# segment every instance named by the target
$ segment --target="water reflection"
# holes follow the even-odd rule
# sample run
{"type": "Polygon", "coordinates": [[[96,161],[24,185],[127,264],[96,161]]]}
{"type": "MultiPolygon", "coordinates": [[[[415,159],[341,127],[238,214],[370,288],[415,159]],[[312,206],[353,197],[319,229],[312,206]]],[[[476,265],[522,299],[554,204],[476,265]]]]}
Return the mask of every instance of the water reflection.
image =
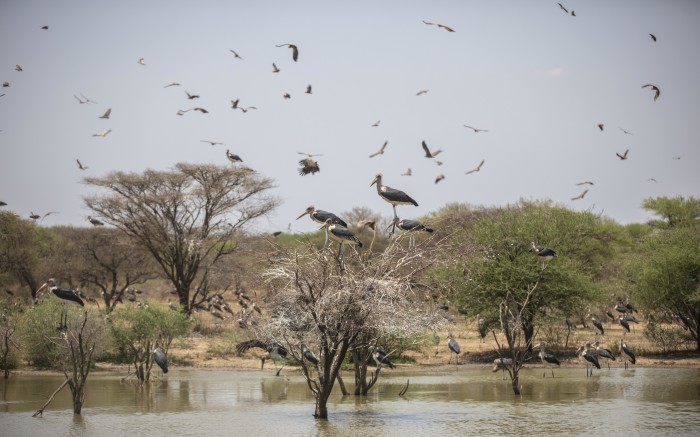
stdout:
{"type": "Polygon", "coordinates": [[[61,376],[18,375],[3,383],[0,405],[0,436],[28,435],[190,435],[273,434],[296,435],[399,434],[422,435],[452,434],[489,435],[520,435],[535,432],[557,434],[570,433],[580,435],[594,423],[611,433],[627,426],[640,435],[697,435],[700,431],[700,369],[606,369],[587,379],[584,369],[560,369],[554,378],[541,378],[541,370],[524,371],[521,377],[523,396],[514,397],[509,381],[503,381],[500,374],[484,370],[454,368],[451,372],[422,374],[388,371],[367,397],[333,395],[329,407],[331,421],[319,422],[312,419],[313,399],[303,378],[295,375],[277,377],[266,372],[197,370],[174,370],[163,379],[142,387],[130,382],[124,382],[116,375],[90,375],[82,416],[73,416],[68,389],[59,394],[41,419],[30,417],[63,380],[61,376]],[[397,394],[410,377],[410,387],[405,399],[397,394]]]}

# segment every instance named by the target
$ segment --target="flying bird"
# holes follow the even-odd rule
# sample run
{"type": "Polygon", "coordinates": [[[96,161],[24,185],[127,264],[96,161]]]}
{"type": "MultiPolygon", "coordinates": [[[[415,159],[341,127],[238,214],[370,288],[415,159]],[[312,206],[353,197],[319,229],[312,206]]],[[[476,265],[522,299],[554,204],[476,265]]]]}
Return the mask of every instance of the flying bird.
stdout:
{"type": "Polygon", "coordinates": [[[87,170],[89,167],[82,164],[79,159],[76,159],[77,164],[79,169],[82,170],[87,170]]]}
{"type": "Polygon", "coordinates": [[[624,153],[621,156],[620,154],[616,152],[616,155],[622,160],[626,160],[628,155],[629,149],[626,149],[624,153]]]}
{"type": "Polygon", "coordinates": [[[388,144],[388,141],[385,141],[384,143],[378,151],[370,155],[369,154],[369,158],[372,158],[379,155],[384,154],[385,149],[388,144]]]}
{"type": "Polygon", "coordinates": [[[488,130],[484,129],[475,128],[467,125],[462,125],[465,127],[471,129],[476,133],[481,132],[488,132],[488,130]]]}
{"type": "Polygon", "coordinates": [[[59,213],[58,211],[51,211],[46,213],[42,216],[40,221],[42,221],[47,217],[52,214],[59,213]]]}
{"type": "Polygon", "coordinates": [[[103,115],[98,118],[102,119],[109,119],[111,112],[111,108],[109,108],[103,115]]]}
{"type": "Polygon", "coordinates": [[[312,175],[320,171],[319,165],[316,160],[315,160],[310,156],[299,161],[301,167],[299,170],[299,174],[303,176],[311,173],[312,175]]]}
{"type": "Polygon", "coordinates": [[[43,30],[48,30],[49,28],[49,26],[47,25],[45,25],[40,28],[43,30]]]}
{"type": "Polygon", "coordinates": [[[475,172],[479,172],[481,168],[485,162],[485,159],[481,159],[483,160],[473,169],[466,172],[466,174],[470,174],[475,172]]]}
{"type": "Polygon", "coordinates": [[[424,20],[421,21],[427,25],[434,25],[445,30],[449,32],[455,32],[454,30],[447,26],[439,23],[428,22],[424,20]]]}
{"type": "Polygon", "coordinates": [[[416,96],[420,96],[420,95],[428,93],[430,91],[427,89],[421,89],[423,90],[419,90],[416,94],[416,96]]]}
{"type": "Polygon", "coordinates": [[[189,99],[191,100],[199,98],[200,96],[195,94],[191,94],[186,91],[184,91],[189,99]]]}
{"type": "Polygon", "coordinates": [[[144,58],[140,58],[138,61],[139,64],[144,66],[146,65],[145,60],[144,58]]]}
{"type": "Polygon", "coordinates": [[[204,114],[205,114],[209,113],[209,111],[203,108],[199,107],[197,107],[193,108],[194,111],[198,111],[204,114]]]}
{"type": "Polygon", "coordinates": [[[621,127],[617,127],[625,134],[634,135],[631,132],[624,129],[621,127]]]}
{"type": "Polygon", "coordinates": [[[568,14],[570,12],[560,3],[558,3],[559,7],[566,13],[568,14]]]}
{"type": "Polygon", "coordinates": [[[9,87],[10,85],[10,83],[8,81],[4,81],[2,85],[4,87],[9,87]]]}
{"type": "Polygon", "coordinates": [[[589,190],[587,189],[580,194],[579,195],[572,198],[571,199],[572,201],[577,200],[583,199],[589,190]]]}
{"type": "Polygon", "coordinates": [[[113,130],[109,129],[92,135],[94,137],[105,137],[113,130]]]}
{"type": "Polygon", "coordinates": [[[23,71],[23,70],[21,66],[17,64],[15,68],[16,69],[14,70],[19,72],[23,71]]]}
{"type": "Polygon", "coordinates": [[[285,93],[283,96],[284,99],[290,99],[291,97],[292,96],[288,93],[285,93]]]}
{"type": "Polygon", "coordinates": [[[30,213],[29,218],[36,221],[37,220],[41,218],[42,217],[38,214],[32,212],[34,211],[30,211],[30,213]]]}
{"type": "Polygon", "coordinates": [[[372,123],[372,127],[378,127],[380,124],[381,120],[377,120],[373,125],[372,123]]]}
{"type": "Polygon", "coordinates": [[[654,178],[653,177],[648,179],[646,180],[648,181],[658,183],[658,181],[654,178]]]}
{"type": "Polygon", "coordinates": [[[238,162],[243,162],[243,161],[238,155],[231,153],[229,149],[227,149],[226,154],[227,158],[233,163],[238,162]]]}
{"type": "Polygon", "coordinates": [[[445,175],[441,173],[442,174],[437,175],[435,180],[434,183],[436,184],[445,179],[445,175]]]}
{"type": "Polygon", "coordinates": [[[584,185],[594,185],[593,181],[585,180],[577,183],[576,184],[577,186],[584,185]]]}
{"type": "Polygon", "coordinates": [[[165,88],[173,86],[180,86],[180,83],[174,82],[172,82],[168,84],[163,87],[165,88]]]}
{"type": "Polygon", "coordinates": [[[280,71],[280,70],[276,65],[275,63],[272,63],[272,72],[275,73],[279,73],[280,71]]]}
{"type": "Polygon", "coordinates": [[[285,47],[285,46],[292,49],[292,58],[295,63],[298,59],[298,49],[296,45],[292,44],[283,44],[279,45],[276,45],[276,47],[285,47]]]}
{"type": "Polygon", "coordinates": [[[442,150],[438,150],[434,152],[431,152],[428,147],[425,141],[422,141],[422,147],[425,153],[425,157],[428,158],[433,158],[435,157],[442,152],[442,150]]]}
{"type": "Polygon", "coordinates": [[[403,176],[410,176],[412,175],[412,171],[411,168],[408,168],[405,172],[400,175],[403,176]]]}
{"type": "Polygon", "coordinates": [[[653,34],[649,33],[650,38],[655,42],[657,41],[657,37],[653,34]]]}
{"type": "Polygon", "coordinates": [[[230,52],[234,54],[234,57],[239,59],[243,60],[243,58],[237,54],[238,53],[231,49],[230,48],[230,52]]]}
{"type": "MultiPolygon", "coordinates": [[[[78,100],[80,104],[85,104],[94,103],[96,104],[97,102],[91,100],[85,96],[81,93],[80,95],[82,98],[82,99],[78,97],[74,94],[74,97],[78,100]]],[[[9,87],[9,84],[8,85],[9,87]]]]}
{"type": "Polygon", "coordinates": [[[308,84],[305,93],[310,94],[312,94],[312,85],[310,84],[308,84]]]}
{"type": "Polygon", "coordinates": [[[200,142],[203,142],[208,143],[212,146],[219,145],[225,145],[224,143],[211,141],[205,140],[200,140],[200,142]]]}
{"type": "Polygon", "coordinates": [[[655,92],[653,100],[656,101],[660,95],[660,90],[656,85],[650,84],[646,84],[641,87],[643,88],[649,87],[655,92]]]}
{"type": "Polygon", "coordinates": [[[601,123],[597,125],[601,132],[602,131],[604,130],[604,125],[605,124],[601,123]]]}

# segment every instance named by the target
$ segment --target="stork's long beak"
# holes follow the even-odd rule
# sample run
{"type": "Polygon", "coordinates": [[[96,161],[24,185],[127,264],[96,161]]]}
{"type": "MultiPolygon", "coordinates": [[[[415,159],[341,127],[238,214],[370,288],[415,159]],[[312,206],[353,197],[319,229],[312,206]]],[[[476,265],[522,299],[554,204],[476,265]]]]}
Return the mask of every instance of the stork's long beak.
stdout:
{"type": "Polygon", "coordinates": [[[38,295],[40,291],[41,291],[48,286],[48,282],[46,282],[40,286],[35,293],[37,295],[38,295]]]}
{"type": "Polygon", "coordinates": [[[386,230],[387,230],[393,226],[396,226],[394,225],[398,224],[398,220],[394,219],[395,220],[392,220],[386,228],[386,230]]]}
{"type": "Polygon", "coordinates": [[[376,176],[371,183],[370,186],[370,187],[376,183],[377,183],[378,179],[376,176]]]}
{"type": "Polygon", "coordinates": [[[296,220],[297,220],[304,216],[305,215],[309,214],[309,213],[308,209],[307,211],[305,211],[300,215],[298,216],[296,220]]]}

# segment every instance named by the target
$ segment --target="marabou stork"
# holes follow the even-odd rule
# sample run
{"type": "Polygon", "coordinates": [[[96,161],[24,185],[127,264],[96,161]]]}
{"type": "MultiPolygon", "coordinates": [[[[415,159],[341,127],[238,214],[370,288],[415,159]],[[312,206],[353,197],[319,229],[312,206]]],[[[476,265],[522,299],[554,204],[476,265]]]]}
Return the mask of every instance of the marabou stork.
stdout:
{"type": "Polygon", "coordinates": [[[42,286],[40,286],[36,293],[38,295],[45,287],[49,287],[49,289],[55,296],[64,301],[61,316],[61,320],[58,329],[64,332],[67,328],[67,311],[65,301],[71,301],[76,303],[83,307],[84,307],[84,302],[74,290],[57,286],[53,278],[49,278],[42,286]]]}
{"type": "Polygon", "coordinates": [[[416,220],[404,219],[400,219],[396,216],[389,224],[386,229],[393,226],[398,228],[409,233],[409,248],[412,248],[415,244],[415,240],[413,234],[415,232],[424,231],[430,233],[434,232],[433,229],[422,223],[416,220]]]}
{"type": "Polygon", "coordinates": [[[392,369],[396,366],[389,360],[388,356],[384,350],[378,346],[374,346],[372,356],[378,368],[382,365],[385,365],[392,369]]]}
{"type": "Polygon", "coordinates": [[[160,347],[156,347],[152,352],[153,358],[157,365],[160,367],[164,374],[168,374],[168,367],[167,358],[164,352],[160,347]]]}
{"type": "Polygon", "coordinates": [[[603,358],[607,364],[609,370],[610,368],[609,361],[616,361],[615,357],[610,349],[605,348],[601,347],[599,341],[595,341],[593,345],[595,348],[596,355],[600,358],[603,358]]]}
{"type": "Polygon", "coordinates": [[[586,343],[585,345],[580,347],[577,351],[577,355],[579,356],[579,360],[583,360],[586,365],[587,376],[592,376],[592,369],[590,369],[590,365],[600,369],[600,365],[598,360],[595,355],[589,352],[591,345],[590,343],[586,343]]]}
{"type": "Polygon", "coordinates": [[[629,368],[628,367],[628,360],[632,364],[636,364],[636,358],[633,352],[626,344],[622,338],[620,340],[620,353],[623,360],[625,369],[629,368]]]}
{"type": "MultiPolygon", "coordinates": [[[[540,349],[539,356],[543,364],[547,367],[549,367],[552,373],[552,377],[554,377],[553,370],[553,366],[560,366],[559,360],[552,354],[545,352],[545,342],[541,340],[540,345],[540,349]]],[[[546,368],[543,374],[543,378],[546,377],[546,368]]]]}
{"type": "Polygon", "coordinates": [[[351,231],[346,227],[332,223],[332,219],[328,218],[321,227],[325,228],[325,233],[326,237],[324,243],[324,250],[327,246],[329,237],[340,244],[338,255],[339,260],[342,268],[344,265],[343,259],[344,251],[344,245],[346,244],[355,245],[361,248],[363,245],[362,241],[351,231]]]}
{"type": "MultiPolygon", "coordinates": [[[[378,195],[393,206],[394,218],[398,218],[395,208],[398,205],[411,205],[418,206],[417,202],[404,192],[387,186],[383,185],[382,180],[382,173],[375,175],[375,177],[370,185],[370,187],[376,183],[378,195]]],[[[392,230],[392,234],[395,230],[395,226],[392,230]]]]}
{"type": "Polygon", "coordinates": [[[460,347],[458,343],[453,337],[451,332],[448,332],[448,347],[450,351],[450,358],[448,362],[448,365],[451,361],[452,352],[453,353],[454,353],[456,357],[456,364],[459,364],[459,361],[460,347]]]}
{"type": "Polygon", "coordinates": [[[536,257],[542,261],[542,272],[545,268],[545,262],[550,260],[556,256],[556,252],[549,248],[542,246],[537,246],[534,241],[531,243],[531,247],[530,252],[534,254],[536,257]]]}
{"type": "Polygon", "coordinates": [[[243,162],[243,161],[238,155],[231,153],[229,149],[227,149],[226,154],[227,157],[230,162],[234,163],[239,162],[243,162]]]}
{"type": "Polygon", "coordinates": [[[316,222],[321,224],[325,224],[326,220],[331,219],[332,223],[348,228],[347,223],[334,214],[332,213],[321,210],[317,210],[314,206],[309,206],[302,214],[298,216],[296,220],[300,219],[302,217],[307,214],[309,215],[312,220],[316,222]]]}
{"type": "Polygon", "coordinates": [[[283,361],[283,365],[276,372],[276,376],[279,376],[288,355],[288,351],[281,345],[276,342],[269,343],[269,344],[259,340],[250,340],[239,343],[236,347],[236,351],[240,354],[252,348],[258,348],[266,351],[261,360],[261,370],[263,370],[266,359],[272,359],[276,366],[277,360],[283,361]]]}
{"type": "Polygon", "coordinates": [[[488,328],[484,319],[483,318],[479,318],[477,322],[478,332],[480,339],[480,343],[485,342],[485,338],[487,334],[487,330],[488,328]]]}
{"type": "Polygon", "coordinates": [[[500,369],[502,372],[502,379],[506,379],[506,371],[508,367],[512,366],[512,358],[498,358],[493,360],[494,367],[492,368],[492,372],[496,372],[500,369]]]}
{"type": "Polygon", "coordinates": [[[595,316],[591,316],[591,319],[594,326],[600,333],[602,335],[604,335],[604,328],[601,322],[597,320],[595,316]]]}
{"type": "Polygon", "coordinates": [[[625,334],[625,330],[628,334],[630,331],[630,327],[628,322],[625,317],[621,316],[619,316],[618,319],[619,324],[623,327],[623,335],[625,334]]]}
{"type": "Polygon", "coordinates": [[[302,343],[301,344],[301,350],[303,359],[304,359],[309,362],[316,366],[318,366],[320,362],[320,361],[315,355],[307,346],[306,344],[302,343]]]}
{"type": "Polygon", "coordinates": [[[104,224],[103,222],[98,219],[94,218],[90,216],[87,216],[87,220],[94,226],[103,226],[104,224]]]}

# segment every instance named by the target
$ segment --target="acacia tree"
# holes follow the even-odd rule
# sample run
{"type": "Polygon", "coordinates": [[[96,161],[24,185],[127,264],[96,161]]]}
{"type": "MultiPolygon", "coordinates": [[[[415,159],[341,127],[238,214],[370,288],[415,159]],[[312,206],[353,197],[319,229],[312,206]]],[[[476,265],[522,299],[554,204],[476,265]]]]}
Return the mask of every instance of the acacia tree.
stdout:
{"type": "Polygon", "coordinates": [[[86,178],[85,183],[108,190],[108,194],[85,197],[86,204],[99,218],[123,231],[150,252],[165,276],[170,280],[178,294],[180,306],[189,313],[197,297],[197,291],[191,296],[190,291],[197,281],[204,282],[209,268],[237,250],[236,233],[252,220],[270,213],[277,205],[279,201],[265,193],[273,187],[271,179],[266,178],[251,169],[243,167],[225,167],[207,164],[178,163],[172,170],[165,171],[147,170],[142,174],[114,172],[103,178],[86,178]]]}
{"type": "MultiPolygon", "coordinates": [[[[309,249],[304,252],[291,252],[280,258],[276,266],[266,272],[266,277],[277,291],[268,300],[267,306],[271,316],[267,323],[260,325],[256,334],[286,346],[290,354],[302,364],[302,371],[316,400],[315,418],[328,419],[327,402],[347,353],[354,350],[366,350],[376,343],[378,335],[400,338],[414,337],[425,330],[435,328],[440,317],[425,307],[411,287],[415,277],[430,261],[420,250],[406,251],[398,244],[391,244],[384,252],[368,261],[352,256],[343,269],[330,250],[309,249]],[[313,350],[318,350],[319,366],[311,366],[303,359],[300,346],[303,342],[313,350]]],[[[372,380],[379,376],[380,366],[372,380]]]]}

